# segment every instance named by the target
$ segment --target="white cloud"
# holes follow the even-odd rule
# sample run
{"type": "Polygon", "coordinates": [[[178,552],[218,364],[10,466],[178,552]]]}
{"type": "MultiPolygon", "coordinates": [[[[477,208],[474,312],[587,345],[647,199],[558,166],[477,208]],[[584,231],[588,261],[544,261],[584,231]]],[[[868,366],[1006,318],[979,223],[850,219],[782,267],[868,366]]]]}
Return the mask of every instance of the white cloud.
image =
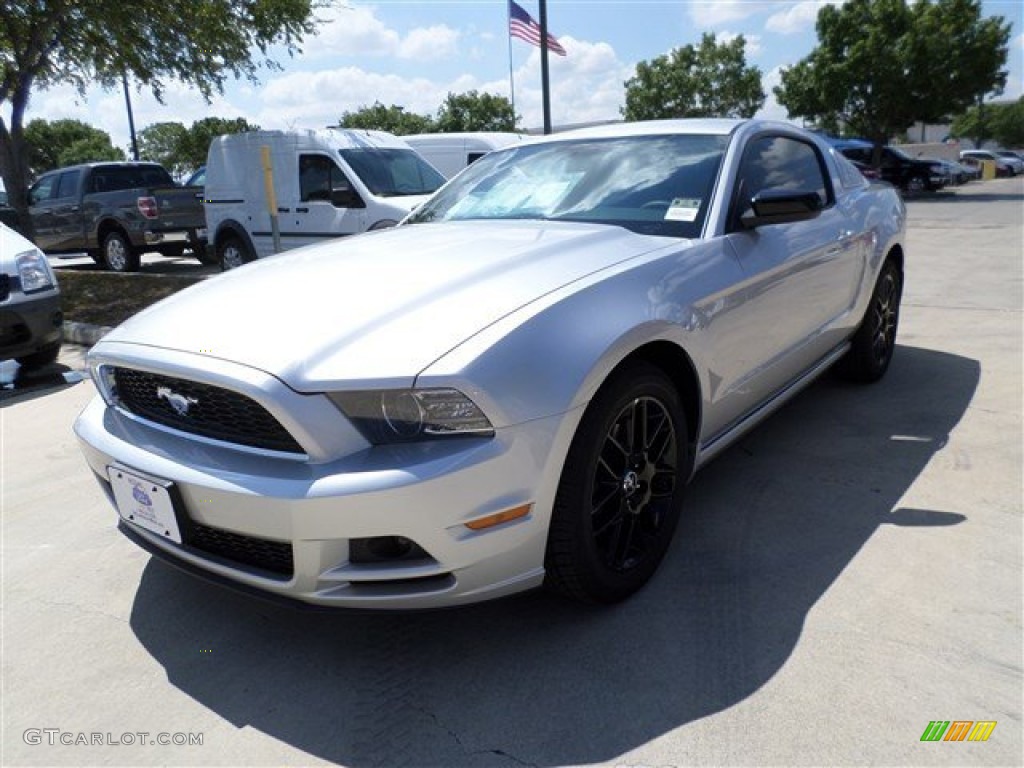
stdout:
{"type": "Polygon", "coordinates": [[[754,57],[760,54],[763,49],[761,36],[756,34],[738,33],[727,31],[721,31],[716,33],[716,41],[721,44],[730,42],[742,34],[745,40],[745,52],[748,57],[754,57]]]}
{"type": "Polygon", "coordinates": [[[404,59],[427,61],[450,57],[456,53],[459,32],[445,25],[436,25],[414,29],[403,37],[395,30],[390,28],[377,18],[372,7],[362,6],[333,6],[317,14],[318,27],[315,35],[307,39],[304,50],[306,56],[320,58],[331,56],[392,56],[404,59]]]}
{"type": "Polygon", "coordinates": [[[426,28],[413,29],[401,42],[398,47],[397,53],[400,58],[416,60],[426,60],[447,58],[457,53],[457,45],[460,35],[458,31],[444,25],[437,25],[426,28]]]}
{"type": "MultiPolygon", "coordinates": [[[[114,145],[123,148],[130,157],[130,136],[126,106],[122,88],[107,90],[98,87],[88,88],[84,100],[72,86],[62,85],[34,92],[25,117],[26,122],[38,118],[51,121],[61,119],[78,119],[108,133],[114,145]]],[[[187,126],[202,118],[214,116],[230,119],[240,116],[252,120],[244,111],[223,97],[215,96],[208,105],[197,90],[177,81],[169,81],[164,90],[164,105],[157,101],[148,90],[137,90],[130,86],[133,116],[137,133],[155,122],[179,122],[187,126]]]]}
{"type": "Polygon", "coordinates": [[[711,29],[719,25],[744,19],[762,10],[762,4],[745,0],[698,0],[700,1],[687,3],[690,18],[704,30],[711,29]]]}
{"type": "MultiPolygon", "coordinates": [[[[365,70],[359,67],[347,67],[311,73],[293,73],[271,79],[259,94],[260,107],[254,118],[262,127],[278,129],[303,128],[319,128],[336,123],[344,112],[357,110],[378,101],[386,105],[394,104],[404,107],[409,112],[432,115],[450,90],[462,91],[465,78],[449,83],[442,83],[423,78],[410,78],[392,74],[382,74],[365,70]]],[[[470,77],[471,87],[477,85],[470,77]]]]}
{"type": "MultiPolygon", "coordinates": [[[[621,119],[620,109],[624,104],[624,82],[634,74],[634,67],[623,63],[609,43],[589,43],[566,35],[558,38],[569,54],[565,57],[549,56],[552,122],[555,126],[607,120],[621,119]]],[[[540,52],[535,47],[525,63],[515,70],[515,105],[517,114],[522,116],[521,124],[528,129],[539,128],[543,125],[542,93],[540,71],[540,52]]],[[[506,80],[485,84],[484,88],[493,92],[507,94],[508,89],[506,80]]]]}
{"type": "Polygon", "coordinates": [[[781,84],[781,70],[790,65],[781,65],[772,69],[763,76],[762,84],[766,95],[766,101],[756,115],[757,118],[782,121],[797,124],[801,124],[799,120],[793,120],[789,118],[786,108],[779,104],[773,91],[774,87],[781,84]]]}
{"type": "Polygon", "coordinates": [[[779,11],[771,15],[764,24],[767,30],[781,34],[793,34],[814,27],[820,9],[827,5],[839,6],[843,4],[844,0],[806,0],[789,5],[787,9],[779,11]]]}

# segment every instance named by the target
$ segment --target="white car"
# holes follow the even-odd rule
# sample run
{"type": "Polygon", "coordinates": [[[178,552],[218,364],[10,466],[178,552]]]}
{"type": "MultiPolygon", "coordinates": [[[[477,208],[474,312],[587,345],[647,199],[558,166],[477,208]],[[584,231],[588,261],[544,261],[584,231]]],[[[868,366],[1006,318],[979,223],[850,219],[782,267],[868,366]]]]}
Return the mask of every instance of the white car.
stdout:
{"type": "Polygon", "coordinates": [[[567,133],[487,154],[446,185],[397,228],[326,243],[262,261],[181,292],[126,322],[93,348],[88,361],[100,394],[74,425],[87,460],[117,511],[121,530],[147,550],[199,575],[260,594],[330,606],[407,609],[463,604],[547,585],[568,596],[598,602],[620,601],[647,583],[665,554],[681,512],[683,487],[696,470],[831,367],[860,382],[881,378],[894,353],[905,258],[905,207],[893,187],[872,184],[820,139],[791,125],[757,121],[701,120],[625,124],[567,133]]]}
{"type": "Polygon", "coordinates": [[[38,368],[56,361],[61,348],[63,321],[60,296],[57,280],[45,256],[34,244],[12,229],[0,222],[0,360],[14,359],[26,369],[38,368]]]}

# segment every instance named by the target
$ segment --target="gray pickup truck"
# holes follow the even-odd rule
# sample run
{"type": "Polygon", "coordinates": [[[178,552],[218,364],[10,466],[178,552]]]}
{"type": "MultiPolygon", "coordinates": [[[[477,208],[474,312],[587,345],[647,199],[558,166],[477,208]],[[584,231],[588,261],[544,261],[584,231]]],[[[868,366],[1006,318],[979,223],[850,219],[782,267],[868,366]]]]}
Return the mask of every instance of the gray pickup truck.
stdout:
{"type": "Polygon", "coordinates": [[[29,190],[29,204],[37,247],[48,253],[86,252],[98,263],[112,271],[125,272],[139,270],[141,253],[153,251],[172,256],[181,256],[187,248],[198,260],[208,263],[202,187],[178,187],[164,168],[156,163],[93,163],[58,169],[41,175],[29,190]]]}

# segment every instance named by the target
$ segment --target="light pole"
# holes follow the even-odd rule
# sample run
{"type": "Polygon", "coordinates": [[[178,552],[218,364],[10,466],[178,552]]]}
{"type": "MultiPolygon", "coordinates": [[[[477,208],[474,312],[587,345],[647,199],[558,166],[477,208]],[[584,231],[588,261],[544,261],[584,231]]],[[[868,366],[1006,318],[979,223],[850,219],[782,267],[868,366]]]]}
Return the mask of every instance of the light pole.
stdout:
{"type": "Polygon", "coordinates": [[[131,140],[133,160],[137,161],[140,159],[135,128],[129,89],[126,73],[122,71],[122,80],[128,118],[131,140]]]}

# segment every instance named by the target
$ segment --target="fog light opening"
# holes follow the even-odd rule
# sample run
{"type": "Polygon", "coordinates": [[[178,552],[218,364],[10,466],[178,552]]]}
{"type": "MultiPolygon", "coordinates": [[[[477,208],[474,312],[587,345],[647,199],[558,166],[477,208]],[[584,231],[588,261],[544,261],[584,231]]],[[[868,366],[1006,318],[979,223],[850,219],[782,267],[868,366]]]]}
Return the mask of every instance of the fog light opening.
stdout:
{"type": "Polygon", "coordinates": [[[430,559],[426,551],[413,541],[403,536],[380,536],[378,537],[358,538],[350,540],[350,548],[349,561],[354,564],[374,563],[430,559]]]}

